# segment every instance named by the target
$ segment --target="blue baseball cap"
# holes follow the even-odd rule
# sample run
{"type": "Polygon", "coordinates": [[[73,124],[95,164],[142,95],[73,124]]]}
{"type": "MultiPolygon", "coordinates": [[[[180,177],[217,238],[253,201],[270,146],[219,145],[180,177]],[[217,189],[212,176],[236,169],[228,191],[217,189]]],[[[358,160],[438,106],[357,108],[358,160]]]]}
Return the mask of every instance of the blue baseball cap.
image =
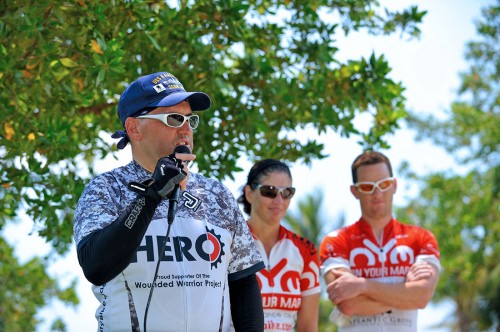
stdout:
{"type": "MultiPolygon", "coordinates": [[[[200,111],[208,109],[212,103],[209,96],[202,92],[186,92],[183,86],[175,76],[167,72],[159,72],[140,77],[129,85],[122,94],[119,101],[117,112],[123,126],[128,117],[134,117],[140,115],[157,107],[167,107],[176,105],[184,101],[188,101],[193,111],[200,111]]],[[[118,144],[118,149],[123,149],[128,142],[125,131],[117,131],[111,136],[114,138],[122,138],[118,144]]]]}

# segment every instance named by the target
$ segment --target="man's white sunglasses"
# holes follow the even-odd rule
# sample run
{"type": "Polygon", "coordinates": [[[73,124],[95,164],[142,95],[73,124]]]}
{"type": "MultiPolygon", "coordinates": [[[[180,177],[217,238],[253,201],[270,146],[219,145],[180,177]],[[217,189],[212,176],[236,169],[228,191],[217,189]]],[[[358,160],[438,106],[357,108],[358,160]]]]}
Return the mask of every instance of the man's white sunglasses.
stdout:
{"type": "Polygon", "coordinates": [[[166,125],[173,128],[178,128],[184,125],[187,120],[191,129],[196,129],[199,124],[199,115],[190,115],[186,116],[182,114],[176,113],[166,113],[164,114],[148,114],[135,117],[141,119],[153,119],[158,120],[162,122],[166,125]]]}
{"type": "Polygon", "coordinates": [[[394,178],[390,177],[379,180],[379,181],[375,182],[359,182],[353,185],[354,186],[362,193],[365,194],[373,194],[376,188],[377,188],[381,191],[379,192],[384,192],[388,190],[393,186],[394,178]]]}

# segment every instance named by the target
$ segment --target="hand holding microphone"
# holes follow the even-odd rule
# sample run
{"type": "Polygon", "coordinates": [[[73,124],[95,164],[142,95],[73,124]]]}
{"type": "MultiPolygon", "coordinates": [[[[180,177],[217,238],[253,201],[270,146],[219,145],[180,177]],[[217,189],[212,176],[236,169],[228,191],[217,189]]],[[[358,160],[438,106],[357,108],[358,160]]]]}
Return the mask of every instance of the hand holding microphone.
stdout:
{"type": "MultiPolygon", "coordinates": [[[[188,173],[184,169],[183,160],[175,158],[176,154],[190,154],[191,152],[187,146],[183,145],[178,145],[174,150],[174,154],[173,159],[177,164],[177,165],[181,171],[181,173],[184,177],[174,184],[174,188],[167,195],[169,199],[169,206],[167,220],[170,225],[174,220],[180,193],[180,182],[185,178],[186,178],[188,173]]],[[[171,161],[170,157],[166,157],[171,161]]],[[[173,179],[177,178],[176,175],[173,179]]],[[[186,167],[187,169],[187,162],[186,167]]],[[[153,176],[154,179],[154,173],[153,176]]]]}
{"type": "Polygon", "coordinates": [[[159,159],[154,170],[151,178],[142,183],[133,182],[129,183],[129,188],[143,196],[149,196],[159,203],[162,199],[175,197],[178,200],[180,183],[186,178],[188,174],[187,169],[182,160],[175,157],[176,153],[181,154],[190,154],[191,152],[187,146],[179,145],[174,149],[174,153],[168,156],[159,159]]]}
{"type": "Polygon", "coordinates": [[[190,153],[188,146],[178,145],[175,149],[173,154],[159,159],[153,173],[152,178],[154,180],[153,185],[158,194],[164,199],[171,196],[173,191],[179,183],[187,177],[187,173],[184,169],[184,165],[182,164],[182,160],[176,158],[175,153],[190,153]]]}

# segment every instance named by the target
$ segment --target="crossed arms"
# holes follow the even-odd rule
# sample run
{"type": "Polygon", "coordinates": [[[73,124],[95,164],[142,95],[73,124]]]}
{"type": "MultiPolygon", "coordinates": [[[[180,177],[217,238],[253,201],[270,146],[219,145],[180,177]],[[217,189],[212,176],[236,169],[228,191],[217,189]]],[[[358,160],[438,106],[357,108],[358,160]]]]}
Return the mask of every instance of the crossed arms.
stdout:
{"type": "Polygon", "coordinates": [[[344,315],[373,315],[383,313],[393,309],[398,309],[407,310],[424,308],[431,299],[437,285],[439,274],[439,270],[435,265],[425,262],[419,262],[412,265],[407,275],[405,283],[383,283],[361,277],[357,277],[349,272],[347,269],[332,269],[325,274],[325,280],[327,284],[327,291],[329,298],[339,309],[344,315]]]}

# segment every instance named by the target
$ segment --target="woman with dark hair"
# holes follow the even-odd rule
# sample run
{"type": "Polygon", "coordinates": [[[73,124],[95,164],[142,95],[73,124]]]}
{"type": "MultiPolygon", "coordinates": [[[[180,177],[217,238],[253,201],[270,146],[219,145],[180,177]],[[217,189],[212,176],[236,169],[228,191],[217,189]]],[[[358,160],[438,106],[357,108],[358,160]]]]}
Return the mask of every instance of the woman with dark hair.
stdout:
{"type": "Polygon", "coordinates": [[[255,164],[250,171],[241,196],[237,201],[243,205],[244,212],[249,215],[248,224],[265,264],[266,268],[257,273],[257,277],[261,291],[265,319],[264,323],[265,331],[285,331],[314,332],[318,330],[318,318],[320,293],[319,274],[319,265],[316,247],[312,242],[290,231],[281,225],[281,221],[285,215],[295,191],[292,185],[292,178],[289,167],[282,162],[272,159],[266,159],[255,164]]]}

